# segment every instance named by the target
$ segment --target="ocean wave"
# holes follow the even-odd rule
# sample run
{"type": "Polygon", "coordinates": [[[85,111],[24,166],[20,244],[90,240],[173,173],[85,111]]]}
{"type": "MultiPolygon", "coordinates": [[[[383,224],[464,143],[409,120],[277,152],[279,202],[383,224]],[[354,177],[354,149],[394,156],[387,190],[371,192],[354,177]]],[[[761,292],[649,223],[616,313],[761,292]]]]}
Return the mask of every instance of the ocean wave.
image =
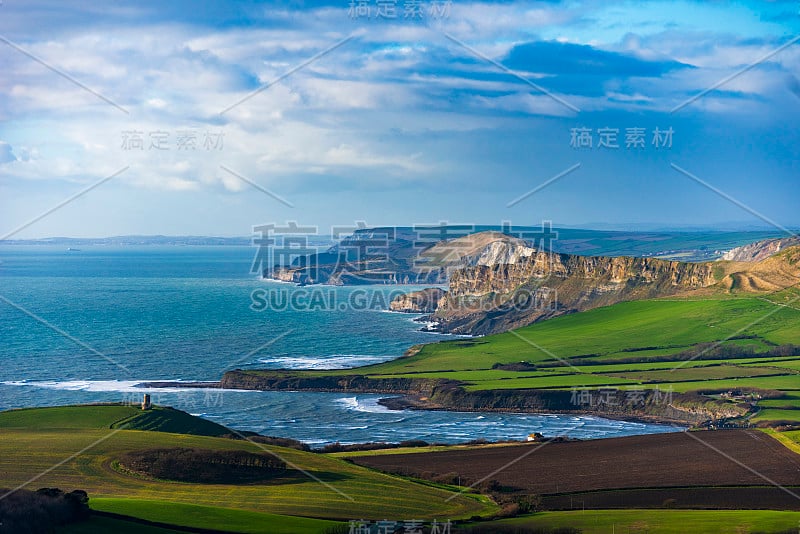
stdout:
{"type": "MultiPolygon", "coordinates": [[[[4,381],[0,383],[9,386],[21,386],[70,391],[99,392],[141,393],[152,392],[165,392],[163,393],[194,391],[209,389],[229,392],[246,390],[233,390],[213,388],[173,387],[158,388],[136,387],[140,384],[148,382],[154,382],[154,380],[137,380],[131,381],[109,380],[83,380],[49,381],[20,380],[22,381],[4,381]]],[[[156,380],[161,382],[180,384],[182,380],[156,380]]]]}
{"type": "Polygon", "coordinates": [[[344,405],[345,408],[350,409],[356,409],[358,406],[358,401],[356,397],[349,397],[337,399],[333,402],[344,405]]]}
{"type": "Polygon", "coordinates": [[[267,364],[272,367],[291,369],[315,369],[319,370],[330,369],[345,369],[373,363],[379,363],[393,359],[396,356],[386,355],[335,354],[330,356],[316,357],[280,357],[264,358],[257,360],[261,363],[267,364]]]}
{"type": "Polygon", "coordinates": [[[344,398],[336,399],[335,402],[343,405],[345,409],[365,413],[396,413],[396,410],[391,410],[379,404],[378,403],[379,398],[373,398],[359,399],[356,397],[346,397],[344,398]]]}
{"type": "Polygon", "coordinates": [[[285,285],[295,286],[299,287],[299,284],[295,282],[282,280],[277,279],[265,277],[262,275],[257,279],[268,284],[285,285]]]}

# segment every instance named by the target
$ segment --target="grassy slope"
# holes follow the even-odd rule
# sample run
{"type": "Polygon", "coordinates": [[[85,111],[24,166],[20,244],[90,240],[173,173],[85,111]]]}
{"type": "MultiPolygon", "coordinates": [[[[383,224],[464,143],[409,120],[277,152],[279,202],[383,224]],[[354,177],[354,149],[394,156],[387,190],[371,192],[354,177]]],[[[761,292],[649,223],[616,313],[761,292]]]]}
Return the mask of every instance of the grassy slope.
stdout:
{"type": "MultiPolygon", "coordinates": [[[[800,421],[800,398],[792,392],[800,391],[800,356],[680,361],[651,361],[656,358],[691,349],[698,343],[719,342],[732,347],[752,347],[760,351],[777,344],[800,343],[800,310],[790,307],[779,307],[759,297],[717,297],[702,299],[664,299],[630,302],[556,318],[506,333],[471,339],[461,339],[426,345],[415,355],[376,365],[359,368],[357,372],[377,377],[445,378],[464,381],[468,390],[514,389],[529,388],[554,389],[580,387],[649,388],[669,389],[680,392],[710,389],[724,390],[745,387],[784,390],[787,398],[767,400],[754,422],[783,419],[800,421]],[[536,370],[514,371],[491,369],[496,364],[509,364],[522,361],[537,365],[536,370]]],[[[343,371],[327,371],[308,374],[339,374],[343,371]]]]}
{"type": "MultiPolygon", "coordinates": [[[[106,498],[155,501],[247,510],[252,512],[344,520],[358,518],[410,517],[429,518],[458,518],[491,512],[496,507],[475,496],[460,496],[448,501],[451,492],[368,470],[335,458],[278,447],[260,447],[248,441],[137,430],[108,429],[110,425],[129,414],[118,405],[18,410],[0,413],[0,426],[3,438],[0,442],[0,478],[11,487],[27,482],[34,475],[46,473],[35,481],[35,487],[59,487],[66,490],[85,489],[93,499],[106,498]],[[317,479],[298,473],[271,484],[231,485],[213,484],[203,485],[144,479],[123,474],[114,469],[112,463],[123,451],[159,447],[177,446],[216,449],[240,449],[255,452],[271,451],[292,465],[303,469],[317,479]]],[[[227,523],[206,524],[207,528],[229,529],[227,523]]],[[[114,506],[127,506],[114,500],[114,506]]]]}
{"type": "Polygon", "coordinates": [[[697,343],[721,341],[732,335],[754,335],[773,343],[800,343],[800,311],[790,308],[775,309],[774,305],[758,298],[721,298],[704,300],[655,300],[628,302],[553,319],[519,329],[512,333],[498,334],[470,340],[458,340],[427,345],[415,356],[364,368],[371,373],[393,374],[406,372],[481,369],[490,368],[493,363],[511,363],[521,361],[558,363],[558,359],[571,359],[599,364],[615,359],[676,353],[689,348],[697,343]],[[658,354],[641,354],[635,349],[659,347],[658,354]],[[517,336],[531,340],[543,350],[525,342],[517,336]],[[754,326],[748,325],[770,313],[774,312],[754,326]]]}
{"type": "Polygon", "coordinates": [[[433,445],[418,447],[402,447],[361,451],[348,451],[333,453],[327,453],[328,456],[341,458],[390,455],[401,454],[409,454],[448,451],[461,450],[471,450],[515,446],[528,446],[527,442],[512,441],[504,443],[500,442],[496,442],[484,444],[441,445],[433,445]]]}
{"type": "Polygon", "coordinates": [[[800,354],[786,357],[759,357],[657,361],[687,350],[698,350],[698,343],[723,345],[731,349],[751,348],[759,353],[780,344],[800,344],[800,308],[785,306],[776,307],[774,302],[785,303],[800,295],[797,290],[787,290],[767,297],[712,295],[706,298],[673,298],[629,302],[556,318],[509,332],[478,338],[453,340],[425,345],[415,354],[384,363],[343,371],[248,371],[256,374],[298,376],[331,376],[356,373],[374,377],[440,378],[463,381],[467,390],[602,388],[671,390],[677,392],[704,390],[723,391],[745,387],[782,390],[785,398],[765,400],[754,422],[800,419],[800,354]],[[534,364],[536,369],[517,371],[493,369],[496,364],[510,364],[522,361],[534,364]]]}
{"type": "Polygon", "coordinates": [[[229,429],[216,423],[167,407],[155,407],[144,412],[136,406],[117,405],[95,405],[91,408],[86,406],[64,406],[11,410],[0,413],[0,428],[72,429],[113,429],[144,430],[208,436],[220,436],[232,433],[229,429]]]}
{"type": "Polygon", "coordinates": [[[764,400],[759,403],[760,406],[767,408],[790,409],[800,409],[800,395],[796,394],[791,394],[779,399],[774,399],[764,400]]]}
{"type": "Polygon", "coordinates": [[[751,532],[775,532],[796,529],[800,520],[800,512],[748,510],[732,511],[700,510],[592,510],[585,511],[545,512],[526,517],[498,521],[491,524],[535,528],[575,527],[581,529],[584,534],[607,534],[613,532],[625,533],[632,532],[646,532],[652,534],[682,534],[689,532],[696,534],[709,534],[751,532]]]}
{"type": "Polygon", "coordinates": [[[702,297],[657,299],[628,302],[555,318],[509,332],[477,338],[459,339],[424,345],[410,355],[389,362],[342,371],[246,371],[269,376],[335,376],[345,374],[358,374],[376,378],[437,378],[461,381],[467,390],[562,389],[580,388],[657,389],[677,392],[710,391],[722,392],[744,388],[754,388],[783,391],[783,398],[762,400],[752,423],[787,421],[800,422],[800,354],[782,357],[772,356],[712,359],[714,353],[700,354],[700,358],[665,361],[684,351],[701,352],[703,343],[712,348],[719,346],[735,351],[749,349],[760,354],[778,345],[800,345],[800,308],[792,304],[800,295],[800,290],[794,288],[764,296],[713,293],[702,297]],[[493,367],[526,361],[536,367],[515,371],[493,367]]]}
{"type": "Polygon", "coordinates": [[[193,416],[185,412],[165,407],[156,407],[146,411],[138,410],[134,417],[114,423],[111,428],[120,428],[132,430],[140,430],[166,432],[207,436],[222,436],[228,434],[232,434],[231,430],[217,423],[198,417],[193,416]]]}
{"type": "Polygon", "coordinates": [[[100,517],[91,517],[89,520],[61,527],[58,531],[61,534],[92,534],[113,532],[115,534],[170,534],[182,532],[177,530],[144,525],[129,521],[112,518],[100,517]]]}
{"type": "Polygon", "coordinates": [[[91,499],[91,507],[96,510],[117,513],[156,522],[199,528],[208,528],[208,524],[225,525],[226,530],[244,533],[257,533],[268,532],[276,534],[312,534],[322,532],[328,528],[336,526],[337,522],[314,519],[262,513],[242,510],[166,502],[129,499],[104,499],[91,499]]]}
{"type": "Polygon", "coordinates": [[[142,413],[139,409],[131,406],[115,405],[98,405],[90,410],[85,406],[65,406],[42,408],[33,408],[19,409],[0,412],[0,428],[5,429],[13,428],[86,429],[95,429],[110,428],[114,424],[121,421],[130,419],[142,413]]]}

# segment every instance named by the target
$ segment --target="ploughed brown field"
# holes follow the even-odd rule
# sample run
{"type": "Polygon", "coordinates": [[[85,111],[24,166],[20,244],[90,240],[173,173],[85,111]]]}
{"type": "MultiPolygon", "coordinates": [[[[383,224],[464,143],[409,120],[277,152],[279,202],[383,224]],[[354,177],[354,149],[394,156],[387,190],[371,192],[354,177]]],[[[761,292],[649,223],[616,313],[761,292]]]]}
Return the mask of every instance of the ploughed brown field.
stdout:
{"type": "MultiPolygon", "coordinates": [[[[532,443],[524,445],[426,453],[398,454],[354,457],[355,463],[385,471],[427,478],[454,473],[461,476],[464,484],[474,484],[484,479],[527,493],[548,494],[630,488],[661,488],[699,486],[769,486],[800,486],[800,457],[764,433],[753,430],[723,430],[687,433],[683,432],[574,442],[532,443]]],[[[800,498],[794,498],[786,492],[800,495],[800,488],[777,490],[781,499],[786,496],[800,506],[800,498]]]]}

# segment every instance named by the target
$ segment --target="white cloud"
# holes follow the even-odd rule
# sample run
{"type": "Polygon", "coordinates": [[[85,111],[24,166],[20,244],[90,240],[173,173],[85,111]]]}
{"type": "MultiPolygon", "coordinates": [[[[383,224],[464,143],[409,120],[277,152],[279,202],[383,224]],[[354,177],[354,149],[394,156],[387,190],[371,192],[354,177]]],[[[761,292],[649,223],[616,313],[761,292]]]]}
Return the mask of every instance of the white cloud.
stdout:
{"type": "MultiPolygon", "coordinates": [[[[346,7],[310,9],[302,19],[289,11],[264,13],[279,24],[218,30],[167,22],[75,28],[56,35],[32,35],[24,47],[131,112],[128,116],[87,91],[14,50],[7,49],[8,64],[0,83],[0,133],[7,142],[0,144],[0,176],[33,181],[57,179],[88,184],[129,164],[131,168],[118,181],[127,186],[152,190],[242,193],[251,187],[218,167],[222,163],[265,186],[290,183],[301,189],[306,180],[320,180],[322,174],[357,183],[386,181],[406,182],[450,174],[470,164],[472,153],[433,154],[428,140],[477,132],[501,132],[510,113],[521,121],[575,116],[573,111],[443,37],[446,31],[500,62],[517,45],[550,33],[577,43],[586,43],[587,13],[557,4],[453,2],[450,16],[427,25],[404,22],[353,21],[346,17],[346,7]],[[178,130],[224,132],[224,150],[181,153],[174,146],[164,154],[146,148],[142,153],[122,149],[122,133],[127,130],[170,132],[172,143],[178,130]],[[220,112],[360,28],[360,36],[224,113],[220,112]]],[[[696,66],[655,78],[627,78],[596,95],[557,94],[584,111],[661,111],[703,89],[770,50],[772,46],[706,34],[662,30],[647,34],[643,28],[612,43],[598,39],[599,46],[656,62],[671,58],[696,66]]],[[[744,98],[708,94],[692,110],[716,114],[761,112],[786,94],[785,80],[768,69],[795,71],[800,64],[800,52],[788,49],[770,60],[770,66],[751,70],[721,88],[743,94],[744,98]]],[[[549,89],[552,73],[530,72],[519,74],[549,89]]]]}

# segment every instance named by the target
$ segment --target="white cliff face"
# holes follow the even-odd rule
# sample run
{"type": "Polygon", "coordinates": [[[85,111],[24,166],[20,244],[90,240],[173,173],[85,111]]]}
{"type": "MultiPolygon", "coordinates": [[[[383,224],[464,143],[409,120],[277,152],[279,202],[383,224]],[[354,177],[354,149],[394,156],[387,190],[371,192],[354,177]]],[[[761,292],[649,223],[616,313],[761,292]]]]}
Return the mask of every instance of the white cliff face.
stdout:
{"type": "Polygon", "coordinates": [[[476,255],[466,257],[464,260],[465,265],[474,266],[488,266],[504,264],[516,264],[536,254],[537,250],[526,245],[523,241],[515,239],[506,239],[508,240],[495,241],[487,245],[476,255]]]}
{"type": "Polygon", "coordinates": [[[775,254],[788,247],[800,244],[800,238],[796,236],[794,237],[766,240],[753,243],[732,249],[723,255],[719,260],[726,261],[756,262],[767,258],[775,254]]]}

